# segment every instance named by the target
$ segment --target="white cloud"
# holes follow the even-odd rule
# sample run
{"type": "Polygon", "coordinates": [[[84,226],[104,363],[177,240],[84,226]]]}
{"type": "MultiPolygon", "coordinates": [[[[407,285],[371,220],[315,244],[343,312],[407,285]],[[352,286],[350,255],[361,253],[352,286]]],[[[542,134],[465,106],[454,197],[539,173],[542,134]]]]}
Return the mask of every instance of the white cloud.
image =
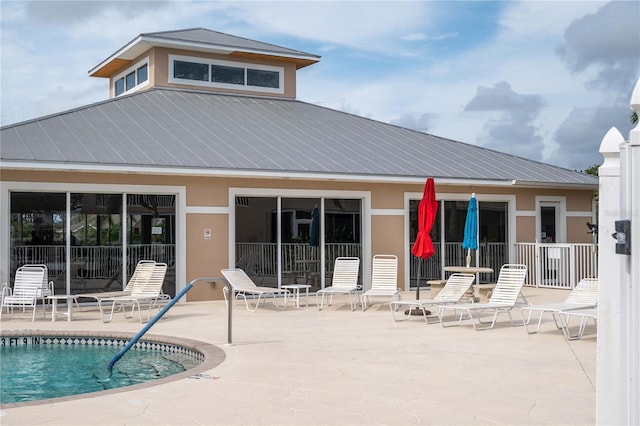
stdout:
{"type": "MultiPolygon", "coordinates": [[[[537,151],[525,154],[553,163],[583,169],[575,162],[587,160],[566,154],[580,148],[597,157],[601,121],[592,119],[597,112],[603,117],[615,117],[615,111],[626,109],[632,86],[615,88],[588,84],[599,79],[613,80],[616,76],[602,67],[603,54],[594,60],[588,44],[600,37],[601,26],[586,27],[585,16],[604,17],[601,8],[606,2],[562,1],[550,2],[524,1],[487,4],[490,11],[476,29],[473,16],[456,27],[456,19],[477,10],[478,2],[471,7],[463,2],[270,2],[169,1],[165,2],[1,2],[2,48],[1,74],[2,110],[1,122],[5,124],[107,99],[107,81],[88,77],[87,71],[140,33],[195,27],[202,27],[324,55],[321,62],[298,72],[298,98],[306,101],[387,122],[394,122],[467,143],[488,144],[505,152],[510,142],[503,134],[507,129],[495,120],[505,119],[505,111],[464,111],[464,107],[475,97],[479,87],[490,88],[501,82],[507,83],[515,94],[537,96],[543,103],[520,129],[509,129],[534,141],[537,151]],[[592,133],[574,138],[581,125],[592,133]],[[564,51],[573,62],[566,62],[557,53],[558,47],[564,51]],[[495,129],[493,139],[484,140],[495,129]],[[591,141],[578,145],[578,139],[591,141]]],[[[626,28],[620,37],[608,37],[609,43],[617,46],[625,36],[640,36],[637,28],[626,28]]],[[[634,72],[634,66],[624,63],[624,70],[634,72]]]]}

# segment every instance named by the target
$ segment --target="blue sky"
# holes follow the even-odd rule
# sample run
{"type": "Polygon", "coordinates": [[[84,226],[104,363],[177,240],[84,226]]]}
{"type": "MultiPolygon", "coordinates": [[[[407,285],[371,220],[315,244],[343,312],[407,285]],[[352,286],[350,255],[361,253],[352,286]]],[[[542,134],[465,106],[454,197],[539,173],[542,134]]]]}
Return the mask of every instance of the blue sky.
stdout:
{"type": "Polygon", "coordinates": [[[0,1],[0,121],[3,126],[107,99],[108,81],[89,77],[87,71],[141,33],[201,27],[321,55],[321,61],[298,72],[298,99],[304,101],[555,165],[580,170],[603,161],[597,150],[603,137],[612,126],[626,136],[631,128],[629,101],[640,72],[640,1],[452,1],[376,2],[172,1],[70,1],[0,1]]]}

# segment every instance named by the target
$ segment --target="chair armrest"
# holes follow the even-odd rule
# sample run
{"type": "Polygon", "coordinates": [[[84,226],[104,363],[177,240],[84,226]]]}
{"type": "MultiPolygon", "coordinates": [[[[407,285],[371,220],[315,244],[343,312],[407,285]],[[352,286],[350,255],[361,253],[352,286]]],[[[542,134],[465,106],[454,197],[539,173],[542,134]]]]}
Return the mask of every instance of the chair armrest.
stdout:
{"type": "Polygon", "coordinates": [[[9,296],[12,294],[12,290],[11,287],[9,287],[7,283],[3,283],[2,286],[1,294],[3,300],[5,296],[9,296]]]}

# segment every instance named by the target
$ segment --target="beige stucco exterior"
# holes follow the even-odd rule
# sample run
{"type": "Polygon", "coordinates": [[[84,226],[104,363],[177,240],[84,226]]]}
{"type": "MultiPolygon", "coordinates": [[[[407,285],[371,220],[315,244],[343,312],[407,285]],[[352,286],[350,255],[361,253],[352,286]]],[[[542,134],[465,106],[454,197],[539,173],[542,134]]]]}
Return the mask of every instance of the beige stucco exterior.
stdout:
{"type": "Polygon", "coordinates": [[[284,84],[283,93],[276,96],[289,99],[296,99],[296,64],[292,62],[285,62],[257,57],[248,58],[244,57],[238,58],[220,54],[201,52],[187,52],[181,50],[159,47],[154,47],[118,69],[109,80],[109,96],[114,98],[114,82],[121,77],[123,72],[148,57],[149,63],[149,83],[139,90],[145,90],[156,86],[180,88],[196,90],[214,91],[220,93],[236,94],[240,93],[258,96],[266,95],[264,92],[249,90],[242,88],[237,90],[217,87],[213,89],[209,87],[197,85],[170,83],[168,74],[169,66],[169,55],[175,55],[226,61],[234,61],[246,65],[263,65],[281,67],[284,71],[284,84]]]}
{"type": "MultiPolygon", "coordinates": [[[[251,194],[259,190],[268,192],[272,197],[285,196],[291,191],[304,195],[306,190],[311,198],[343,191],[351,198],[358,196],[362,199],[363,252],[369,257],[363,260],[363,277],[369,277],[370,257],[376,254],[396,254],[399,260],[398,286],[405,288],[407,280],[405,268],[409,261],[407,246],[409,239],[407,223],[409,216],[406,200],[420,200],[424,183],[406,184],[278,179],[238,178],[207,176],[184,176],[175,174],[151,175],[144,174],[2,170],[3,199],[7,199],[8,193],[19,189],[26,183],[46,183],[56,188],[58,192],[74,191],[73,185],[82,184],[84,190],[91,191],[92,186],[99,186],[101,192],[110,187],[113,192],[126,192],[129,185],[139,190],[147,185],[152,193],[164,188],[182,188],[184,208],[176,210],[178,229],[183,235],[177,235],[177,254],[184,253],[184,266],[177,269],[178,289],[197,277],[219,276],[222,268],[230,267],[234,261],[229,254],[235,238],[230,222],[235,206],[229,204],[230,194],[251,194]],[[204,229],[212,230],[211,240],[203,238],[204,229]]],[[[587,233],[585,221],[594,221],[592,215],[594,190],[571,190],[493,187],[489,186],[439,185],[436,179],[436,191],[438,199],[466,200],[473,190],[479,199],[502,200],[513,204],[515,233],[510,243],[535,242],[536,214],[536,200],[547,197],[565,202],[566,208],[563,218],[568,243],[591,243],[591,235],[587,233]]],[[[222,285],[199,285],[188,293],[188,301],[216,299],[222,298],[222,285]]]]}

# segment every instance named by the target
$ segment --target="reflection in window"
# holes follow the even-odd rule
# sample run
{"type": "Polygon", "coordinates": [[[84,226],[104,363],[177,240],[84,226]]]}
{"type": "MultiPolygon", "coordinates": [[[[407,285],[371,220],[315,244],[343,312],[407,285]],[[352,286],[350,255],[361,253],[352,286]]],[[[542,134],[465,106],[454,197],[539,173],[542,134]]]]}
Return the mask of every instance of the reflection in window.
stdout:
{"type": "Polygon", "coordinates": [[[136,75],[135,71],[130,73],[126,76],[126,89],[127,91],[135,87],[136,83],[136,75]]]}
{"type": "Polygon", "coordinates": [[[230,67],[228,66],[212,65],[212,81],[215,82],[231,84],[243,85],[245,84],[244,73],[244,68],[230,67]]]}
{"type": "Polygon", "coordinates": [[[128,253],[126,274],[123,279],[123,237],[125,230],[123,217],[122,194],[70,193],[67,206],[67,193],[12,192],[10,196],[10,230],[10,271],[12,278],[17,268],[25,264],[44,264],[48,267],[49,280],[54,282],[55,293],[67,293],[67,276],[71,285],[70,292],[78,294],[93,292],[122,290],[139,259],[148,259],[166,263],[169,267],[165,280],[164,292],[170,295],[175,295],[175,195],[128,195],[129,223],[140,226],[135,239],[127,243],[128,253]],[[69,246],[67,250],[67,211],[70,211],[69,246]]]}
{"type": "Polygon", "coordinates": [[[174,78],[205,81],[209,81],[209,65],[200,63],[182,61],[174,60],[174,78]]]}
{"type": "Polygon", "coordinates": [[[124,77],[115,81],[115,86],[114,90],[115,92],[115,96],[118,96],[125,92],[125,81],[124,77]]]}
{"type": "Polygon", "coordinates": [[[148,65],[146,64],[137,69],[137,83],[140,84],[148,80],[148,65]]]}
{"type": "Polygon", "coordinates": [[[279,88],[279,73],[274,71],[259,70],[253,69],[247,69],[247,86],[265,87],[274,88],[279,88]]]}

